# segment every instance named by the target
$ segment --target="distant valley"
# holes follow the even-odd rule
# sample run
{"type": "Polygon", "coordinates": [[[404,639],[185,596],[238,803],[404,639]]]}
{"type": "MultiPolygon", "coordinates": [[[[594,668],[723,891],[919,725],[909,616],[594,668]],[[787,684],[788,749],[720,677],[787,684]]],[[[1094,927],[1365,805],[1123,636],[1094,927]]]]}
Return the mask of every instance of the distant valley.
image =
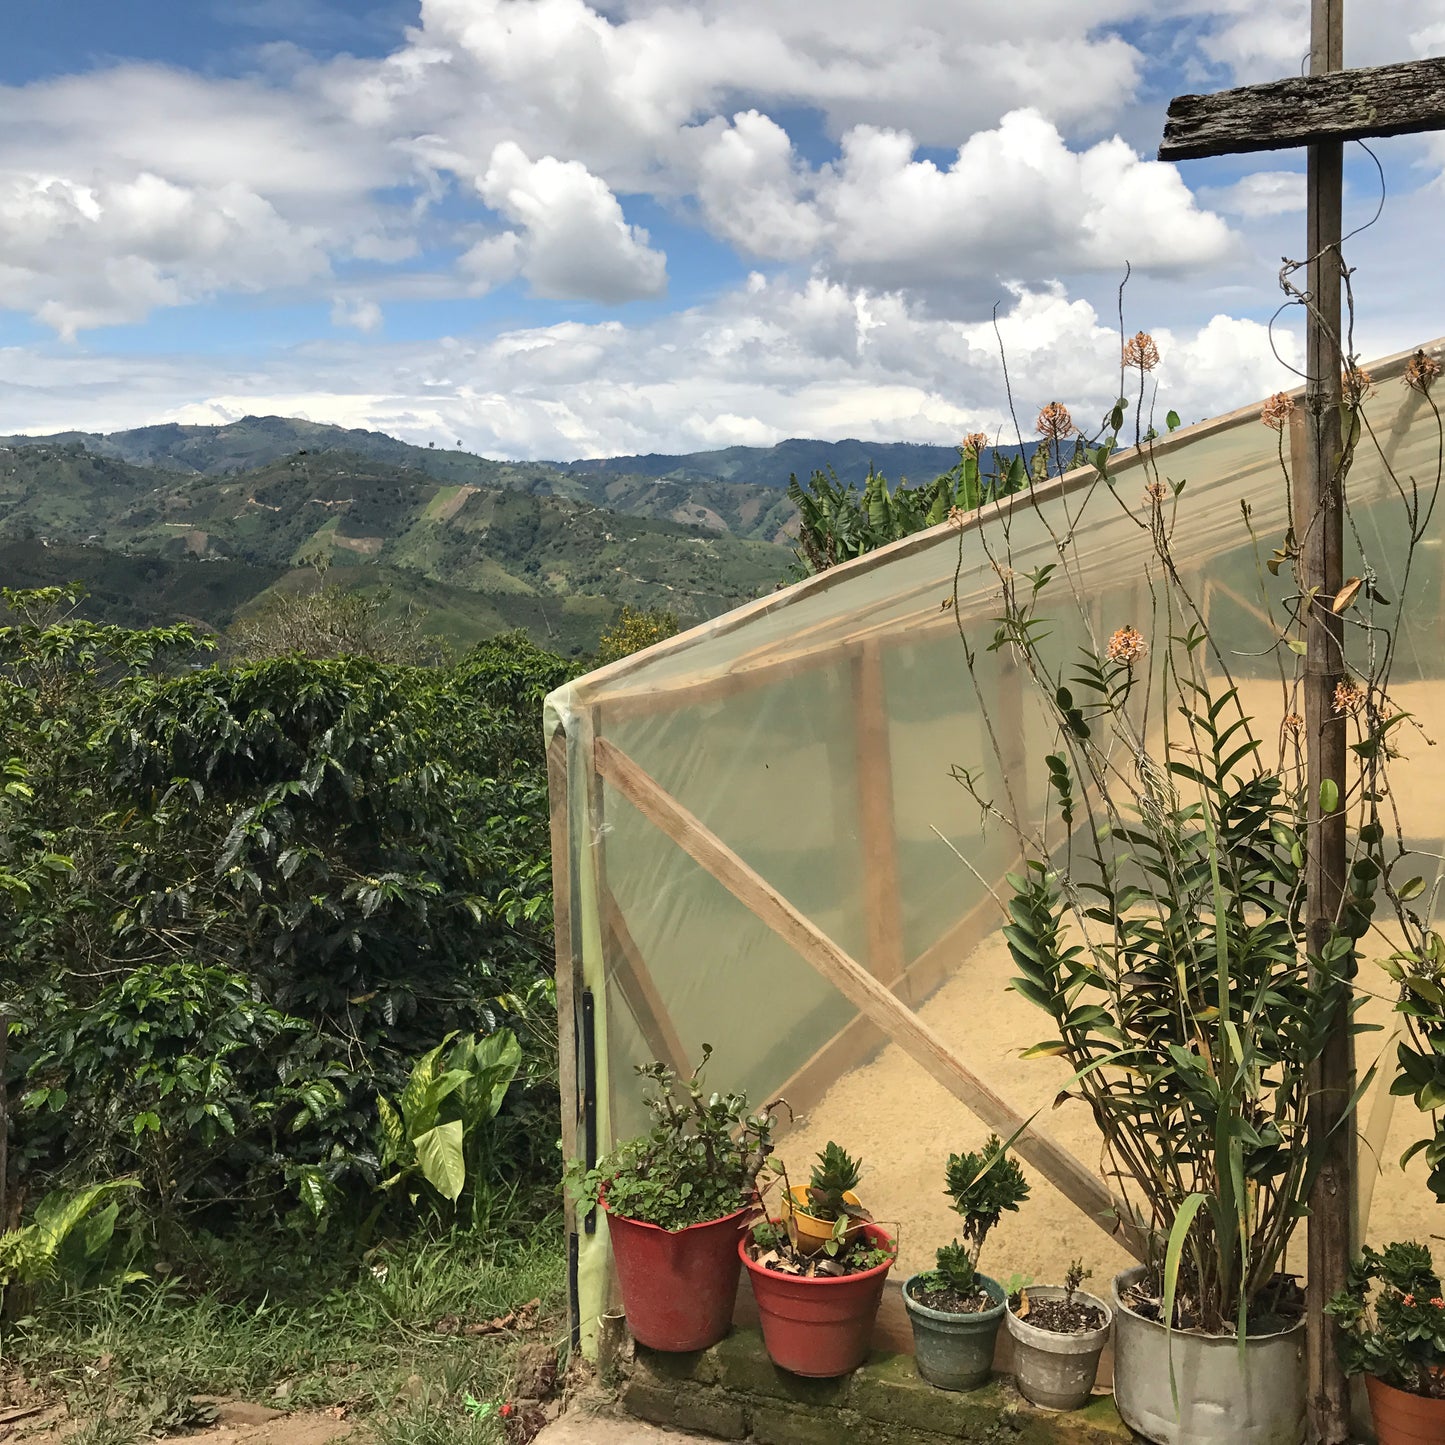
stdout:
{"type": "Polygon", "coordinates": [[[892,479],[929,480],[957,460],[953,448],[790,441],[775,447],[565,463],[505,462],[451,450],[411,445],[380,433],[266,416],[222,426],[161,425],[122,432],[0,437],[0,584],[19,587],[75,579],[87,585],[95,614],[134,624],[188,617],[220,630],[274,589],[307,585],[319,558],[344,585],[387,588],[391,606],[420,608],[429,628],[461,646],[517,625],[566,654],[588,651],[622,604],[669,608],[686,627],[770,589],[789,577],[794,511],[784,492],[790,476],[832,467],[843,479],[861,482],[870,462],[892,479]]]}

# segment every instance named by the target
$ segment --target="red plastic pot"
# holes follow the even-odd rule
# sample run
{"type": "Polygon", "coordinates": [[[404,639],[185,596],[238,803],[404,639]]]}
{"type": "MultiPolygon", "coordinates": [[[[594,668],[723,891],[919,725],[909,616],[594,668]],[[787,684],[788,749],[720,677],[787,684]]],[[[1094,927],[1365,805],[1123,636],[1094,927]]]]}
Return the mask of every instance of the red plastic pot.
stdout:
{"type": "MultiPolygon", "coordinates": [[[[738,1255],[747,1270],[757,1304],[765,1345],[775,1364],[797,1375],[826,1379],[846,1374],[861,1365],[869,1353],[873,1326],[892,1259],[865,1272],[841,1277],[801,1278],[762,1268],[747,1255],[747,1240],[738,1242],[738,1255]]],[[[893,1241],[885,1231],[873,1224],[864,1229],[871,1244],[892,1250],[893,1241]]]]}
{"type": "Polygon", "coordinates": [[[1400,1390],[1372,1376],[1366,1376],[1366,1385],[1377,1435],[1381,1445],[1438,1445],[1445,1440],[1445,1400],[1425,1397],[1400,1390]]]}
{"type": "Polygon", "coordinates": [[[720,1341],[730,1327],[740,1271],[737,1242],[749,1209],[745,1208],[719,1219],[674,1231],[607,1212],[608,1227],[629,1330],[638,1342],[657,1351],[686,1352],[704,1349],[720,1341]]]}

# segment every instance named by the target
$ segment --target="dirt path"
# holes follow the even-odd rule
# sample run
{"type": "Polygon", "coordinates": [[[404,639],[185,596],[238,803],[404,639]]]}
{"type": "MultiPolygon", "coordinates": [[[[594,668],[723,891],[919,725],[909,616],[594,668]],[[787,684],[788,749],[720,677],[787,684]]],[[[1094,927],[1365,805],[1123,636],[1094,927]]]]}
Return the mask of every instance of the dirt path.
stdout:
{"type": "MultiPolygon", "coordinates": [[[[330,1445],[352,1435],[356,1427],[351,1420],[332,1411],[307,1411],[285,1412],[249,1402],[229,1401],[219,1404],[216,1423],[184,1438],[200,1445],[330,1445]]],[[[63,1404],[48,1408],[42,1416],[4,1423],[5,1412],[0,1410],[0,1445],[61,1445],[78,1428],[79,1422],[68,1417],[63,1404]]]]}
{"type": "Polygon", "coordinates": [[[637,1420],[572,1411],[544,1429],[535,1439],[535,1445],[690,1445],[709,1445],[713,1437],[703,1437],[660,1428],[637,1420]]]}

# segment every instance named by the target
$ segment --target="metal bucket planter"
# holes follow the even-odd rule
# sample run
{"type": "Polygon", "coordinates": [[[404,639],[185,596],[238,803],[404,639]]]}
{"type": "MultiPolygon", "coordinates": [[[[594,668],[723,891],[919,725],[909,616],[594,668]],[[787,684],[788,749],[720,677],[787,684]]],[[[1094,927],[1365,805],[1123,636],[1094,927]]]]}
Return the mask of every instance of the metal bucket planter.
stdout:
{"type": "Polygon", "coordinates": [[[956,1391],[974,1390],[990,1379],[996,1338],[1005,1308],[1005,1290],[995,1279],[978,1274],[975,1281],[996,1304],[988,1310],[971,1314],[947,1312],[925,1306],[914,1299],[911,1292],[920,1275],[911,1276],[904,1285],[903,1298],[913,1332],[916,1366],[921,1377],[939,1388],[956,1391]]]}
{"type": "MultiPolygon", "coordinates": [[[[1062,1333],[1036,1327],[1009,1309],[1006,1316],[1008,1330],[1012,1339],[1015,1382],[1021,1394],[1033,1404],[1056,1411],[1070,1411],[1082,1407],[1091,1396],[1103,1347],[1108,1341],[1114,1313],[1109,1304],[1086,1292],[1075,1290],[1074,1299],[1099,1310],[1105,1321],[1100,1328],[1082,1333],[1062,1333]]],[[[1068,1293],[1061,1287],[1031,1287],[1028,1292],[1031,1301],[1063,1300],[1068,1293]]]]}
{"type": "Polygon", "coordinates": [[[1124,1305],[1120,1294],[1146,1273],[1141,1266],[1116,1275],[1110,1292],[1115,1317],[1114,1390],[1117,1409],[1126,1426],[1156,1445],[1301,1445],[1306,1427],[1305,1329],[1303,1320],[1281,1333],[1248,1337],[1242,1362],[1236,1338],[1165,1329],[1161,1323],[1143,1318],[1124,1305]],[[1170,1374],[1171,1356],[1178,1395],[1177,1412],[1171,1394],[1170,1374]]]}

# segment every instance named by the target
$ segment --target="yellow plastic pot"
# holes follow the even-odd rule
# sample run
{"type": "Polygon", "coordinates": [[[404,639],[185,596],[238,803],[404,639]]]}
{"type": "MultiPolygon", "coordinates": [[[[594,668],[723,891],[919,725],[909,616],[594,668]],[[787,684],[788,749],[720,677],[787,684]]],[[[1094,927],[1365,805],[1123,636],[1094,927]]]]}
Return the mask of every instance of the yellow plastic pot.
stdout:
{"type": "MultiPolygon", "coordinates": [[[[806,1212],[809,1196],[808,1185],[791,1186],[787,1223],[789,1234],[794,1246],[800,1253],[811,1255],[820,1252],[833,1236],[834,1222],[819,1219],[806,1212]]],[[[864,1233],[865,1221],[852,1222],[846,1232],[845,1243],[850,1244],[864,1233]]],[[[861,1208],[861,1202],[853,1192],[848,1191],[843,1196],[845,1203],[861,1208]]]]}

